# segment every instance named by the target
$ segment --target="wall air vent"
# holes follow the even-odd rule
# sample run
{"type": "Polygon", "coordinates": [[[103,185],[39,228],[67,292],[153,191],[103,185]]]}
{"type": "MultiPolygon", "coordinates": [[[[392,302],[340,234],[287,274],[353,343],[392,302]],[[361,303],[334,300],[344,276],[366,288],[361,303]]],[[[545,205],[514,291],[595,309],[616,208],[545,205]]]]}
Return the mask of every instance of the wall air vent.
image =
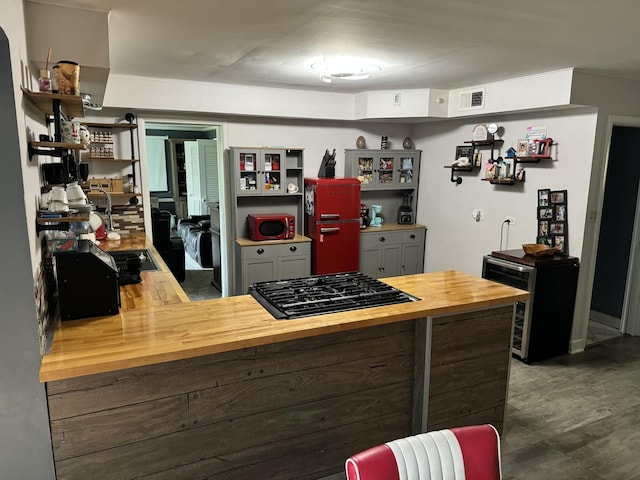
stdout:
{"type": "Polygon", "coordinates": [[[459,97],[459,110],[461,111],[465,110],[480,109],[484,108],[484,96],[485,92],[484,88],[480,89],[460,92],[459,97]]]}

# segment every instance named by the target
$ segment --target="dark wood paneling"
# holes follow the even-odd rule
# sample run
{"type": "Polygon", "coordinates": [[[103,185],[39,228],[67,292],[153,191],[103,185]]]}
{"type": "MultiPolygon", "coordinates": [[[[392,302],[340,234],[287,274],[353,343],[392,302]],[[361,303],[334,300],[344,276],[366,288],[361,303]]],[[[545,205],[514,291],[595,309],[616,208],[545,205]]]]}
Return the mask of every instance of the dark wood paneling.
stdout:
{"type": "Polygon", "coordinates": [[[299,477],[338,470],[347,456],[365,448],[372,439],[384,440],[410,434],[412,408],[415,337],[413,321],[397,324],[254,348],[196,359],[133,369],[109,375],[105,374],[57,382],[49,387],[55,460],[58,479],[115,478],[137,478],[150,475],[161,478],[256,478],[256,472],[269,472],[269,478],[291,478],[291,472],[298,472],[299,477]]]}
{"type": "MultiPolygon", "coordinates": [[[[342,470],[346,457],[380,443],[412,434],[416,397],[414,376],[425,374],[420,365],[425,348],[416,347],[416,321],[399,323],[244,349],[238,351],[50,383],[48,389],[58,480],[95,478],[198,479],[227,480],[242,478],[297,479],[311,480],[342,470]]],[[[512,308],[508,307],[433,319],[428,419],[429,429],[458,425],[462,422],[491,423],[501,428],[506,393],[512,308]]]]}
{"type": "Polygon", "coordinates": [[[477,357],[483,357],[489,354],[505,350],[510,346],[511,338],[511,328],[513,312],[513,307],[505,307],[505,308],[476,312],[475,316],[471,314],[467,314],[436,318],[433,322],[431,360],[432,367],[442,364],[477,357]]]}
{"type": "MultiPolygon", "coordinates": [[[[399,384],[360,392],[354,394],[246,416],[175,433],[56,462],[58,480],[96,478],[107,479],[133,478],[174,468],[206,458],[220,457],[239,450],[269,443],[272,447],[267,450],[265,460],[288,455],[293,463],[299,453],[297,448],[280,451],[275,448],[278,442],[304,435],[325,436],[325,430],[379,416],[383,412],[406,412],[409,418],[411,401],[411,386],[399,384]]],[[[298,465],[300,472],[306,472],[304,463],[298,465]]],[[[325,442],[336,441],[328,435],[325,442]]],[[[383,432],[388,436],[394,435],[395,432],[383,432]]]]}
{"type": "Polygon", "coordinates": [[[500,432],[502,432],[504,420],[504,413],[502,407],[494,407],[494,408],[482,411],[476,412],[470,415],[448,420],[430,425],[430,430],[438,430],[448,428],[460,427],[462,426],[483,424],[487,423],[492,425],[500,432]]]}
{"type": "Polygon", "coordinates": [[[477,412],[486,410],[504,405],[506,390],[506,378],[470,386],[439,395],[430,396],[429,400],[428,417],[428,421],[429,429],[432,430],[431,425],[470,415],[477,412]]]}
{"type": "Polygon", "coordinates": [[[498,379],[504,379],[507,377],[509,364],[508,352],[503,351],[483,357],[480,361],[478,358],[473,358],[456,362],[447,363],[432,367],[430,379],[430,390],[438,394],[442,394],[459,389],[461,385],[472,385],[479,384],[498,379]]]}
{"type": "Polygon", "coordinates": [[[246,414],[269,410],[275,405],[284,407],[314,400],[350,394],[360,390],[398,383],[399,379],[411,379],[413,370],[413,354],[405,353],[365,359],[264,378],[255,379],[250,382],[243,382],[196,392],[189,394],[189,409],[191,422],[202,424],[246,414]]]}
{"type": "Polygon", "coordinates": [[[51,433],[55,459],[60,460],[113,447],[115,445],[124,445],[149,438],[153,438],[184,429],[187,425],[188,417],[188,404],[187,395],[181,395],[158,400],[154,400],[125,407],[53,421],[51,423],[51,433]]]}
{"type": "Polygon", "coordinates": [[[219,472],[211,478],[216,480],[230,479],[257,479],[284,480],[292,478],[314,480],[335,473],[344,471],[344,461],[351,455],[387,441],[409,435],[409,417],[404,413],[396,413],[349,424],[324,431],[322,437],[315,434],[301,436],[266,445],[260,445],[230,453],[217,458],[207,458],[173,469],[150,475],[144,480],[209,479],[213,472],[219,472]],[[290,454],[275,457],[269,456],[269,451],[275,449],[281,452],[296,452],[295,456],[290,454]],[[325,466],[334,465],[330,469],[325,466]],[[223,469],[222,462],[226,464],[223,469]]]}
{"type": "Polygon", "coordinates": [[[428,431],[476,423],[492,423],[501,432],[504,416],[508,383],[513,307],[509,306],[457,315],[435,318],[433,322],[429,393],[427,421],[428,431]]]}
{"type": "Polygon", "coordinates": [[[326,365],[331,365],[390,353],[412,351],[414,338],[413,322],[403,322],[385,327],[377,327],[277,344],[157,365],[48,383],[49,407],[51,420],[128,405],[133,403],[201,390],[217,386],[326,365]]]}

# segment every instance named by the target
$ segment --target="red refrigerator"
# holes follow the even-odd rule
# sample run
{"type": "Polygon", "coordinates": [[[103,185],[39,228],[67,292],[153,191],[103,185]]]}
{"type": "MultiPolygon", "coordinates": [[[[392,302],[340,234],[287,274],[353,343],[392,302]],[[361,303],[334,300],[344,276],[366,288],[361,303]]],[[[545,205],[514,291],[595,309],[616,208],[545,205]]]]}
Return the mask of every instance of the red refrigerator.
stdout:
{"type": "Polygon", "coordinates": [[[358,179],[352,178],[305,178],[305,235],[312,239],[312,274],[325,274],[358,271],[359,265],[360,213],[360,183],[358,179]]]}

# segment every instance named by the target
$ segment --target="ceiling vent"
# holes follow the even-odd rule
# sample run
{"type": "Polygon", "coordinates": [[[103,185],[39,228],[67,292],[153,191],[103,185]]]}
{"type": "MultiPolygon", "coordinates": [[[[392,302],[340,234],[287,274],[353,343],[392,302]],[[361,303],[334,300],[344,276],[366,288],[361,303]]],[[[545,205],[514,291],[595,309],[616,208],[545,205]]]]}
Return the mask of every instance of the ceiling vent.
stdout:
{"type": "Polygon", "coordinates": [[[484,108],[484,98],[485,90],[483,87],[482,89],[460,92],[459,97],[459,110],[461,111],[465,110],[482,109],[484,108]]]}

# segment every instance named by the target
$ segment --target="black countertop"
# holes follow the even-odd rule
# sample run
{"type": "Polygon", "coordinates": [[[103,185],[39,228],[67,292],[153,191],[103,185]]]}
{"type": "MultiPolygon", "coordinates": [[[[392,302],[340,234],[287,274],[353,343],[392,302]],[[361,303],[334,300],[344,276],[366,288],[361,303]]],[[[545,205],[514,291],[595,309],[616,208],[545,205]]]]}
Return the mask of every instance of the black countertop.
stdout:
{"type": "Polygon", "coordinates": [[[535,256],[526,254],[522,248],[518,249],[495,251],[491,252],[490,256],[497,258],[532,267],[536,267],[549,264],[572,263],[579,263],[579,258],[560,253],[556,253],[548,256],[535,256]]]}

